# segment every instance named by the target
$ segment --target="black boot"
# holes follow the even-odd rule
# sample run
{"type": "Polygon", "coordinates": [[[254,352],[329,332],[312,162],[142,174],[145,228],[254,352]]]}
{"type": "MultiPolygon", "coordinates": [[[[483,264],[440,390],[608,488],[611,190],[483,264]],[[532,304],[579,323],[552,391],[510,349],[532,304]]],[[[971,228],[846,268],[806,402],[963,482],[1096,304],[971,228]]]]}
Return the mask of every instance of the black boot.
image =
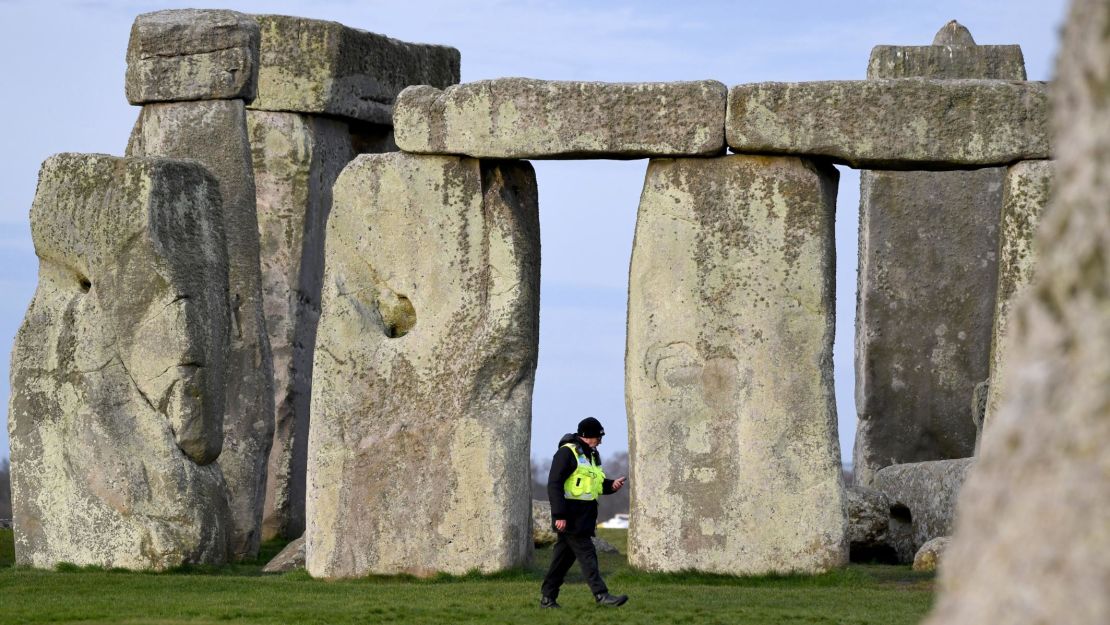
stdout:
{"type": "Polygon", "coordinates": [[[627,602],[629,596],[625,595],[612,595],[607,592],[595,594],[596,603],[601,606],[616,607],[620,606],[627,602]]]}
{"type": "Polygon", "coordinates": [[[541,597],[540,606],[542,608],[561,608],[561,606],[557,603],[555,599],[544,596],[545,597],[541,597]]]}

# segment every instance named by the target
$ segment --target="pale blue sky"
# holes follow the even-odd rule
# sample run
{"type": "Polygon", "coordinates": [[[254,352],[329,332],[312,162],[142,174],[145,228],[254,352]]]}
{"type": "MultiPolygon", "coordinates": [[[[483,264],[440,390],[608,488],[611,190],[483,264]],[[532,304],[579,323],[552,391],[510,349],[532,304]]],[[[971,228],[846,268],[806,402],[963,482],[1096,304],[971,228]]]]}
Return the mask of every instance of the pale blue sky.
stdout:
{"type": "MultiPolygon", "coordinates": [[[[463,81],[505,76],[574,80],[637,81],[716,79],[728,85],[768,80],[863,79],[871,47],[880,44],[925,45],[945,22],[954,18],[968,26],[979,44],[1021,44],[1031,80],[1049,80],[1065,4],[1063,0],[903,1],[694,2],[502,1],[243,1],[196,4],[136,1],[44,1],[0,0],[0,69],[6,86],[0,104],[4,139],[0,157],[0,365],[0,458],[8,455],[7,420],[9,357],[12,341],[34,289],[37,269],[27,219],[40,163],[51,154],[68,151],[121,154],[137,112],[123,97],[124,58],[131,22],[139,12],[190,6],[297,15],[331,20],[410,41],[447,44],[461,49],[463,81]]],[[[635,217],[646,161],[536,161],[540,198],[543,255],[540,358],[534,400],[533,455],[552,454],[557,438],[586,414],[601,418],[609,434],[602,450],[610,453],[627,447],[623,385],[627,275],[635,217]]],[[[842,452],[848,460],[855,431],[852,355],[854,324],[858,174],[842,167],[837,219],[837,282],[836,387],[842,452]]]]}

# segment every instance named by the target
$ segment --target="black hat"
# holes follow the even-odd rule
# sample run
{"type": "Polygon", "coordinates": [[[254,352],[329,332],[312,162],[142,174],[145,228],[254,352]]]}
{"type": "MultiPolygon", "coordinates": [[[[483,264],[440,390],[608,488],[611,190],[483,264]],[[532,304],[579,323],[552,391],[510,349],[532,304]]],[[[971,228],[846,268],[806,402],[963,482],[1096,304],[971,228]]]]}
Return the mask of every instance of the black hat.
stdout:
{"type": "Polygon", "coordinates": [[[579,422],[577,430],[577,434],[580,436],[593,438],[603,436],[605,433],[601,424],[596,418],[588,417],[579,422]]]}

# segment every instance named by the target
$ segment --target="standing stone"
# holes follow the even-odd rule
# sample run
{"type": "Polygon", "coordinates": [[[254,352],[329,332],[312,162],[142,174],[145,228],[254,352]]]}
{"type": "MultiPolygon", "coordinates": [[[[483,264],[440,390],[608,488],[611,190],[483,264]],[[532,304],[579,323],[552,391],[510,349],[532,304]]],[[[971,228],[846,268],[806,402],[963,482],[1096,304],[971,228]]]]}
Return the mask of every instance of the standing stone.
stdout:
{"type": "Polygon", "coordinates": [[[1055,168],[1054,161],[1025,161],[1010,167],[1006,175],[1000,234],[998,280],[992,340],[990,376],[991,382],[983,424],[984,429],[999,408],[1001,398],[1005,393],[1003,382],[1006,376],[1002,374],[1007,363],[1009,321],[1012,308],[1033,278],[1036,263],[1032,240],[1042,212],[1050,199],[1055,168]]]}
{"type": "Polygon", "coordinates": [[[257,86],[257,64],[259,52],[259,25],[248,16],[233,11],[184,9],[159,11],[139,15],[133,24],[127,52],[126,95],[131,104],[143,104],[155,102],[219,99],[254,99],[257,86]]]}
{"type": "Polygon", "coordinates": [[[313,576],[333,578],[376,574],[493,571],[524,565],[532,551],[529,443],[532,393],[538,341],[539,233],[535,176],[529,163],[394,154],[358,156],[344,171],[335,186],[333,209],[328,224],[323,300],[315,356],[308,472],[307,521],[307,569],[313,576]]]}
{"type": "Polygon", "coordinates": [[[520,78],[501,78],[454,86],[442,91],[428,86],[409,87],[397,99],[395,119],[398,147],[407,152],[438,154],[462,154],[479,158],[630,158],[672,156],[712,156],[724,153],[724,121],[727,91],[722,83],[710,80],[663,83],[618,83],[549,81],[520,78]]]}
{"type": "Polygon", "coordinates": [[[218,461],[226,479],[232,516],[230,544],[232,558],[251,558],[258,552],[262,508],[266,481],[266,463],[273,435],[274,394],[271,350],[263,318],[259,257],[259,237],[250,149],[247,138],[246,112],[242,100],[216,100],[144,105],[128,146],[129,156],[154,155],[196,160],[209,169],[219,181],[229,260],[229,298],[232,314],[223,451],[218,461]]]}
{"type": "MultiPolygon", "coordinates": [[[[870,484],[875,471],[887,465],[972,456],[977,428],[967,411],[977,383],[989,378],[990,339],[997,277],[998,220],[1003,198],[1004,168],[987,168],[969,171],[931,172],[861,172],[858,287],[856,323],[856,400],[859,419],[853,456],[854,472],[860,484],[870,484]]],[[[976,46],[951,23],[938,31],[937,42],[958,41],[963,45],[879,46],[872,53],[867,78],[980,78],[1024,80],[1026,76],[1020,46],[976,46]]]]}
{"type": "Polygon", "coordinates": [[[256,185],[263,303],[267,330],[273,355],[275,416],[273,444],[269,455],[262,532],[263,541],[276,536],[294,538],[304,533],[304,504],[313,352],[320,309],[320,295],[323,275],[325,226],[332,202],[332,186],[344,166],[355,156],[348,123],[324,117],[265,111],[248,111],[247,117],[256,185]]]}
{"type": "Polygon", "coordinates": [[[320,114],[382,125],[392,125],[394,99],[408,85],[428,85],[441,89],[457,83],[460,78],[460,55],[457,49],[446,46],[408,43],[334,22],[279,15],[255,15],[261,29],[261,62],[258,74],[258,95],[251,108],[262,110],[320,114]]]}
{"type": "Polygon", "coordinates": [[[629,560],[633,566],[654,571],[696,570],[730,575],[824,571],[848,562],[848,543],[832,378],[835,169],[798,158],[733,156],[711,159],[659,159],[650,161],[640,205],[630,271],[626,378],[632,486],[629,560]]]}
{"type": "Polygon", "coordinates": [[[1065,625],[1110,622],[1110,422],[1110,228],[1110,177],[1110,100],[1106,96],[1106,76],[1110,66],[1110,2],[1075,0],[1071,5],[1058,58],[1053,107],[1058,176],[1052,203],[1042,215],[1036,242],[1039,256],[1034,280],[1011,313],[1008,325],[1011,347],[1006,356],[999,407],[982,442],[981,454],[961,496],[957,527],[941,568],[941,591],[929,623],[951,625],[992,622],[1019,625],[1046,623],[1065,625]]]}
{"type": "Polygon", "coordinates": [[[100,155],[59,154],[44,162],[31,212],[31,229],[39,264],[39,285],[13,346],[9,429],[17,563],[48,568],[60,563],[160,570],[188,563],[223,563],[226,557],[229,524],[223,479],[215,461],[221,450],[229,314],[227,307],[227,262],[217,181],[198,164],[156,159],[124,159],[100,155]]]}
{"type": "Polygon", "coordinates": [[[931,539],[942,536],[948,536],[952,533],[958,495],[972,466],[973,458],[893,465],[885,467],[875,474],[873,487],[887,496],[893,508],[902,508],[908,513],[912,530],[912,548],[905,555],[911,557],[915,551],[931,539]]]}

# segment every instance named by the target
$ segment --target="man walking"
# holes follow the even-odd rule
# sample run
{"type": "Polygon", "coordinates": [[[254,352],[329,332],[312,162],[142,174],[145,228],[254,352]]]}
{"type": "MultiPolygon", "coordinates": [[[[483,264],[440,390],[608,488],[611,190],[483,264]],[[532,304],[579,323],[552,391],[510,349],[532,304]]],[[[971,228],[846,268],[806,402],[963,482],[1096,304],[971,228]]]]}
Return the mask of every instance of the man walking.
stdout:
{"type": "Polygon", "coordinates": [[[576,558],[598,605],[617,607],[624,604],[629,598],[625,595],[611,595],[600,574],[596,550],[592,541],[597,521],[599,495],[616,493],[623,487],[626,478],[622,476],[613,481],[605,478],[596,448],[601,442],[605,432],[597,419],[589,417],[579,422],[577,433],[563,435],[551,464],[547,486],[554,528],[558,536],[549,570],[541,587],[541,608],[560,608],[556,600],[567,572],[576,558]]]}

